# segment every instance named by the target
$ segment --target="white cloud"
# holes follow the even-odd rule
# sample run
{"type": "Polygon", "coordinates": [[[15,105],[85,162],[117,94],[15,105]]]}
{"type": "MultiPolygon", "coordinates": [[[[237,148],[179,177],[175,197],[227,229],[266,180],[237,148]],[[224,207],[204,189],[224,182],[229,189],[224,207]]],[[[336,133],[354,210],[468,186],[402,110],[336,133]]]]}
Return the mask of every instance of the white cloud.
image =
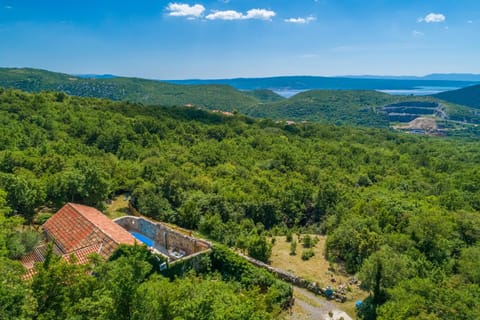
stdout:
{"type": "Polygon", "coordinates": [[[316,20],[316,18],[312,16],[309,16],[305,18],[302,17],[294,18],[285,19],[284,22],[298,24],[307,24],[311,22],[316,20]]]}
{"type": "Polygon", "coordinates": [[[206,16],[205,18],[209,20],[239,20],[243,18],[243,14],[239,12],[232,10],[228,10],[224,11],[214,11],[206,16]]]}
{"type": "Polygon", "coordinates": [[[446,18],[445,15],[441,14],[429,13],[425,18],[425,22],[430,23],[444,22],[446,18]]]}
{"type": "Polygon", "coordinates": [[[430,13],[424,17],[421,17],[417,19],[418,22],[435,23],[444,22],[446,19],[445,15],[437,13],[430,13]]]}
{"type": "Polygon", "coordinates": [[[208,14],[205,18],[209,20],[246,20],[251,19],[266,20],[270,20],[277,14],[273,11],[262,9],[252,9],[248,10],[246,14],[233,10],[217,11],[212,11],[212,13],[208,14]]]}
{"type": "Polygon", "coordinates": [[[252,9],[247,11],[247,15],[243,17],[246,19],[255,19],[266,20],[270,20],[277,14],[273,11],[264,9],[252,9]]]}
{"type": "Polygon", "coordinates": [[[197,18],[201,17],[205,10],[204,6],[200,4],[196,4],[192,6],[188,5],[189,4],[177,3],[169,3],[168,7],[167,5],[167,10],[170,11],[168,15],[171,16],[180,17],[197,18]]]}

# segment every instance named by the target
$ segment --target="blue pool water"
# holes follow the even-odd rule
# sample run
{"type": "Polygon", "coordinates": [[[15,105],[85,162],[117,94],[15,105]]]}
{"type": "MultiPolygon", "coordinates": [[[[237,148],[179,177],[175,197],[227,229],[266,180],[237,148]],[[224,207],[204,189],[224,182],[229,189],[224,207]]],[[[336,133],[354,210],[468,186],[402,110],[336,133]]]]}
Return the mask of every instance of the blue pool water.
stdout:
{"type": "Polygon", "coordinates": [[[140,233],[131,231],[130,233],[137,239],[148,246],[148,247],[152,247],[154,242],[153,240],[140,233]]]}

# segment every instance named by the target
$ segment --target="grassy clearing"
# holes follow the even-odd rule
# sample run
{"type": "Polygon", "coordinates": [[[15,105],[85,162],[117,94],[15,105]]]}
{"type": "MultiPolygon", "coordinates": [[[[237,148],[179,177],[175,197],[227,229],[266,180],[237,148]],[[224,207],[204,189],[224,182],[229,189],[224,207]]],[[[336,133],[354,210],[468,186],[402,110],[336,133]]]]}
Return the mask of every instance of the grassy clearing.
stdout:
{"type": "Polygon", "coordinates": [[[105,211],[105,213],[109,218],[113,219],[130,214],[129,208],[128,205],[128,196],[125,194],[121,194],[113,199],[111,203],[107,205],[107,207],[105,211]]]}
{"type": "MultiPolygon", "coordinates": [[[[275,237],[275,243],[272,249],[271,262],[271,266],[285,270],[311,281],[316,282],[323,287],[329,285],[334,289],[338,288],[341,284],[347,284],[351,276],[342,271],[340,267],[329,263],[325,258],[325,244],[326,238],[322,236],[311,235],[312,239],[318,237],[319,240],[313,249],[315,255],[307,261],[302,260],[301,256],[304,249],[302,244],[297,235],[293,235],[293,241],[297,241],[296,255],[290,255],[290,249],[291,243],[286,241],[286,236],[279,236],[275,237]],[[333,283],[332,279],[336,280],[333,283]]],[[[355,308],[355,301],[365,299],[368,294],[356,285],[351,285],[347,291],[347,302],[343,303],[331,302],[337,305],[338,308],[347,312],[350,316],[354,318],[356,313],[355,308]]]]}

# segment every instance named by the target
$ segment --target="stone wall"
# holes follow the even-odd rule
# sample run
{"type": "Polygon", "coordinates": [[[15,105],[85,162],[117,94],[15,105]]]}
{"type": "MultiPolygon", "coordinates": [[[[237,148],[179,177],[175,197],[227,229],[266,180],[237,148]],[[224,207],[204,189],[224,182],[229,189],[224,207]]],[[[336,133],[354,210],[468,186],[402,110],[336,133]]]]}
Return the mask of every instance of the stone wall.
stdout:
{"type": "Polygon", "coordinates": [[[240,256],[248,261],[254,265],[265,269],[274,274],[279,278],[298,287],[306,289],[316,294],[324,296],[330,299],[334,299],[339,302],[346,302],[346,296],[342,294],[335,292],[330,292],[325,289],[320,287],[317,283],[309,281],[303,278],[288,272],[281,269],[275,268],[258,260],[252,258],[240,253],[236,253],[240,256]]]}
{"type": "MultiPolygon", "coordinates": [[[[159,246],[169,251],[183,251],[186,256],[209,249],[212,246],[207,242],[182,233],[171,228],[162,223],[149,220],[143,217],[127,216],[126,216],[115,219],[114,221],[128,231],[132,231],[140,233],[155,241],[154,248],[159,246]]],[[[176,257],[170,257],[174,259],[176,257]]]]}

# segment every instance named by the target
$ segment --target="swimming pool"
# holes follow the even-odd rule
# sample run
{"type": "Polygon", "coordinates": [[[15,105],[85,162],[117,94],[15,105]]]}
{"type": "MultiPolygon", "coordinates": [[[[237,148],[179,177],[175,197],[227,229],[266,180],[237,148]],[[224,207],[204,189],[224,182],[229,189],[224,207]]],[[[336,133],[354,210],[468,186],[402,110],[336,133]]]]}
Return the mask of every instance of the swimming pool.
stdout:
{"type": "Polygon", "coordinates": [[[149,247],[153,247],[154,241],[146,236],[142,234],[137,232],[131,231],[130,233],[137,239],[148,246],[149,247]]]}

